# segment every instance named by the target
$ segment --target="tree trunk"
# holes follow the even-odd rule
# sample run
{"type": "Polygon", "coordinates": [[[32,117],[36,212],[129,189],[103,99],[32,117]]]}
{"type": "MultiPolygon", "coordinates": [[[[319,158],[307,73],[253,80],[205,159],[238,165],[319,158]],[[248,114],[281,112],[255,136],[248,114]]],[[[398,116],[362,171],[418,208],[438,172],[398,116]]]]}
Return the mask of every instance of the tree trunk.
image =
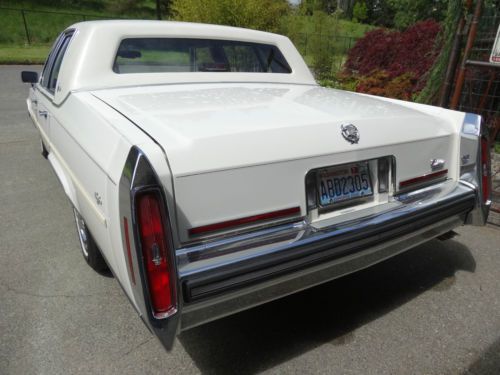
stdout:
{"type": "Polygon", "coordinates": [[[356,0],[337,0],[337,9],[343,10],[342,11],[347,18],[351,18],[352,16],[352,12],[355,1],[356,0]]]}
{"type": "Polygon", "coordinates": [[[160,6],[161,0],[156,0],[156,11],[157,19],[160,20],[162,19],[161,14],[161,8],[160,6]]]}

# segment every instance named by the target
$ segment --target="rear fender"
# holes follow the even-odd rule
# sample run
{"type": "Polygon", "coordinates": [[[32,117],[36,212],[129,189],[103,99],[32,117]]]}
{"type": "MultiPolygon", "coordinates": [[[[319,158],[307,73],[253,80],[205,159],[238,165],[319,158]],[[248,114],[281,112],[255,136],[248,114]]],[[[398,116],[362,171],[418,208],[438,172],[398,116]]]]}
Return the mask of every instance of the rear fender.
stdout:
{"type": "Polygon", "coordinates": [[[53,169],[63,188],[65,193],[72,204],[80,212],[80,208],[76,196],[76,191],[73,183],[71,178],[65,173],[64,169],[58,159],[53,152],[49,152],[48,159],[53,169]]]}

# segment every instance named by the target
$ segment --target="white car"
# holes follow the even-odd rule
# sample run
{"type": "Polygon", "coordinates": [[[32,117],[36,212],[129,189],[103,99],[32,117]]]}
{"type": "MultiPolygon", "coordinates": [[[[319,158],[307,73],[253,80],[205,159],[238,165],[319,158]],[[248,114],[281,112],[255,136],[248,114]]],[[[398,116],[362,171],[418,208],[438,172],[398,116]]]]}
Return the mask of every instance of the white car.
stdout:
{"type": "Polygon", "coordinates": [[[446,238],[452,229],[463,224],[484,225],[488,214],[490,189],[488,149],[480,116],[412,103],[319,87],[290,39],[274,34],[231,27],[156,21],[100,21],[75,24],[62,33],[54,44],[40,77],[34,72],[22,72],[23,81],[31,84],[27,104],[29,113],[41,136],[42,154],[48,159],[73,206],[83,255],[89,265],[100,272],[108,266],[144,322],[157,335],[166,348],[170,348],[178,332],[357,271],[436,237],[446,238]]]}

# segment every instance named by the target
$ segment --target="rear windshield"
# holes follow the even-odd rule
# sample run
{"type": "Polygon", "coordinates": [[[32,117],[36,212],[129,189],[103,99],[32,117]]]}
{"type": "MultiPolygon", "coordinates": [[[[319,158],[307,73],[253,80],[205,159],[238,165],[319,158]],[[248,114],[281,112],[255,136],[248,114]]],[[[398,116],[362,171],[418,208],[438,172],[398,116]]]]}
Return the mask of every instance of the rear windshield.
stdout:
{"type": "Polygon", "coordinates": [[[272,73],[291,73],[291,69],[281,52],[276,46],[264,44],[238,41],[199,39],[171,38],[129,38],[121,41],[113,66],[113,71],[122,74],[127,73],[182,72],[227,72],[272,73]]]}

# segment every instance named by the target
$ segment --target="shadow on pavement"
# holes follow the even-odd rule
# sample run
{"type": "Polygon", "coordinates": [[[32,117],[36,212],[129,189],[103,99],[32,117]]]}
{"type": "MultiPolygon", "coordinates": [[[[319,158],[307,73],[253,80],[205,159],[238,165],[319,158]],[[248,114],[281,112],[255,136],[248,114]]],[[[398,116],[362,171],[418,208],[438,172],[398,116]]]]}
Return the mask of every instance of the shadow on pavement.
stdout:
{"type": "Polygon", "coordinates": [[[455,272],[459,270],[474,272],[476,266],[474,258],[466,246],[452,240],[444,242],[433,240],[425,244],[370,268],[299,293],[184,332],[179,337],[181,344],[203,373],[230,373],[247,374],[268,369],[325,343],[343,345],[353,340],[356,329],[396,308],[429,289],[443,291],[451,287],[455,280],[455,272]]]}
{"type": "Polygon", "coordinates": [[[500,337],[483,353],[480,354],[480,358],[473,363],[464,374],[471,375],[496,375],[500,373],[500,337]]]}

